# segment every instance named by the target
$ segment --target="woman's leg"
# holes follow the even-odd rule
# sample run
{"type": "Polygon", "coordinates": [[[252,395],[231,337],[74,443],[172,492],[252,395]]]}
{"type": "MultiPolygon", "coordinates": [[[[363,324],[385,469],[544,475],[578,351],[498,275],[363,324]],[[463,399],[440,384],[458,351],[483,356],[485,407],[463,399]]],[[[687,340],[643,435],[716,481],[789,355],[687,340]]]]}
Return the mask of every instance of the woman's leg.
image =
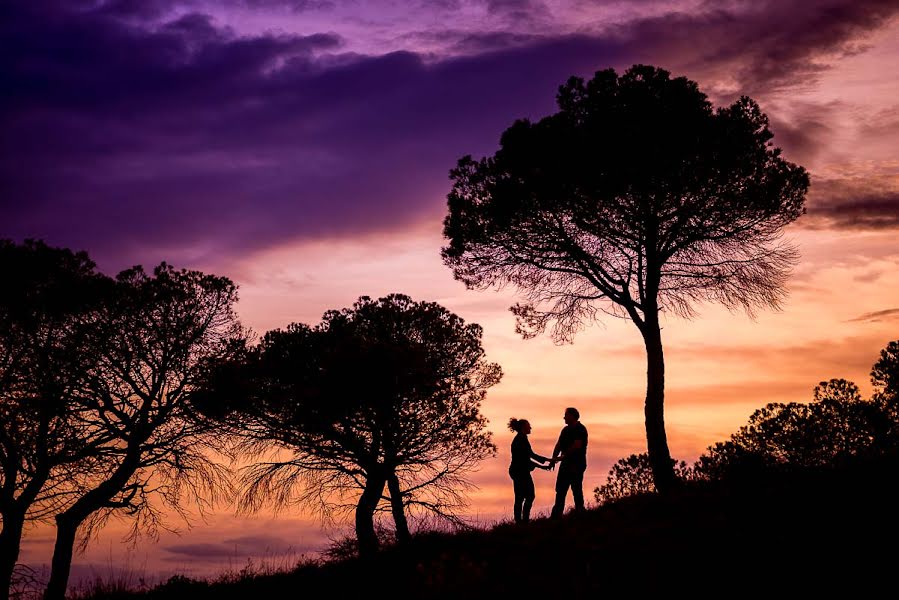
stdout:
{"type": "Polygon", "coordinates": [[[524,482],[524,489],[522,510],[522,514],[521,516],[522,522],[529,522],[530,513],[535,497],[535,489],[533,480],[530,474],[527,474],[527,482],[524,482]]]}
{"type": "Polygon", "coordinates": [[[521,476],[513,477],[514,502],[513,513],[514,521],[517,523],[521,522],[523,517],[522,513],[524,505],[526,501],[526,487],[523,483],[521,476]]]}

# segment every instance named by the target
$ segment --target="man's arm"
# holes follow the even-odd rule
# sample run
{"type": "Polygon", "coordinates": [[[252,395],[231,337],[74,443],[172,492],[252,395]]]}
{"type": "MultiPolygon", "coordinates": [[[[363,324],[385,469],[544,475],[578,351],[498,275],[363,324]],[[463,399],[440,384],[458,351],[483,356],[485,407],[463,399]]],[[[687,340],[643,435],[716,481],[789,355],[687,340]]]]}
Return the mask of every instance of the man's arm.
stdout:
{"type": "Polygon", "coordinates": [[[552,457],[551,461],[555,461],[559,460],[559,456],[562,451],[561,445],[562,437],[561,434],[553,450],[552,457]]]}

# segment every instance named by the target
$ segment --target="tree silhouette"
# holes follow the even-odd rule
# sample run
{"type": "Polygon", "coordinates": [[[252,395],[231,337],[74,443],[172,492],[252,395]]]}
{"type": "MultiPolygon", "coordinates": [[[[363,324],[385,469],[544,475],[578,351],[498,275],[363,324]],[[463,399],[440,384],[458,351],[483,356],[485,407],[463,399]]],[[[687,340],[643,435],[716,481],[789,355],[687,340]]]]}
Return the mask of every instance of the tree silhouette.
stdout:
{"type": "MultiPolygon", "coordinates": [[[[871,380],[876,392],[870,400],[863,399],[857,385],[845,379],[832,379],[820,382],[814,389],[812,403],[771,403],[753,413],[748,422],[726,441],[714,444],[690,468],[683,462],[673,464],[675,472],[680,480],[704,479],[714,480],[759,474],[762,470],[788,470],[827,467],[858,459],[876,458],[899,450],[899,416],[890,390],[899,362],[899,342],[889,342],[872,368],[871,380]]],[[[628,496],[655,491],[648,454],[631,455],[616,462],[610,471],[605,484],[594,489],[596,502],[603,504],[628,496]]]]}
{"type": "Polygon", "coordinates": [[[827,401],[836,402],[844,402],[848,403],[862,401],[860,390],[856,384],[845,379],[839,378],[835,378],[827,381],[820,382],[813,390],[813,400],[817,402],[823,402],[827,401]]]}
{"type": "Polygon", "coordinates": [[[619,78],[613,69],[599,71],[588,83],[573,76],[556,96],[560,111],[537,122],[518,120],[501,135],[501,148],[493,156],[476,161],[465,155],[451,172],[452,185],[443,232],[449,243],[442,251],[443,260],[470,289],[513,284],[528,302],[513,307],[523,337],[538,335],[550,324],[555,341],[571,341],[575,333],[600,312],[631,319],[642,335],[647,353],[646,438],[656,488],[663,493],[675,483],[664,423],[664,362],[660,317],[663,311],[690,318],[696,302],[708,300],[752,312],[759,307],[777,307],[783,296],[783,284],[796,257],[795,249],[780,240],[782,229],[801,215],[809,182],[805,169],[785,161],[772,145],[767,118],[753,100],[744,96],[728,107],[715,109],[694,82],[652,66],[634,65],[619,78]]]}
{"type": "Polygon", "coordinates": [[[94,355],[84,349],[90,315],[109,280],[95,271],[95,266],[86,253],[51,247],[40,241],[28,240],[21,244],[0,239],[0,404],[0,570],[0,600],[8,597],[24,526],[27,520],[48,520],[64,506],[72,491],[68,484],[79,470],[89,469],[96,439],[85,439],[78,430],[70,412],[72,391],[81,385],[94,360],[94,355]]]}
{"type": "Polygon", "coordinates": [[[895,400],[899,399],[899,341],[891,341],[881,351],[878,359],[872,367],[871,380],[878,395],[887,398],[895,400]]]}
{"type": "Polygon", "coordinates": [[[771,403],[753,413],[747,424],[739,429],[728,441],[717,443],[699,458],[694,467],[696,474],[706,479],[720,479],[767,469],[799,469],[827,467],[862,458],[876,457],[899,446],[899,424],[887,405],[874,399],[864,400],[855,384],[844,379],[832,379],[815,386],[812,402],[771,403]]]}
{"type": "Polygon", "coordinates": [[[879,357],[872,368],[871,379],[874,389],[873,401],[877,403],[882,411],[888,416],[890,427],[888,438],[892,440],[897,440],[897,445],[893,446],[894,451],[899,445],[899,341],[890,341],[885,348],[881,350],[879,357]]]}
{"type": "Polygon", "coordinates": [[[239,364],[225,364],[211,369],[209,391],[196,395],[195,402],[242,439],[241,448],[252,455],[273,451],[280,456],[256,464],[245,470],[243,508],[253,511],[269,500],[281,507],[297,502],[317,507],[327,516],[350,496],[355,498],[355,526],[359,556],[370,556],[379,546],[374,527],[374,515],[382,501],[389,502],[399,542],[410,538],[405,509],[411,505],[452,520],[455,508],[465,503],[466,473],[496,450],[479,407],[488,389],[501,379],[500,366],[485,361],[481,342],[482,328],[464,321],[438,304],[416,301],[396,293],[376,300],[361,296],[352,308],[328,311],[318,325],[293,324],[267,333],[239,364]]]}
{"type": "Polygon", "coordinates": [[[230,340],[240,336],[240,327],[233,310],[237,290],[229,279],[186,270],[177,270],[163,262],[149,275],[140,266],[119,273],[114,289],[99,310],[84,351],[94,354],[96,362],[85,381],[72,395],[75,406],[71,411],[82,436],[104,438],[106,442],[95,447],[94,469],[70,483],[78,492],[56,516],[56,539],[45,600],[64,599],[76,537],[82,527],[85,539],[113,513],[124,513],[133,520],[132,536],[142,532],[154,535],[162,517],[158,502],[187,518],[187,506],[206,507],[228,483],[221,466],[212,461],[209,451],[215,448],[217,438],[209,435],[209,424],[192,412],[187,397],[206,363],[214,357],[223,359],[231,349],[230,340]]]}

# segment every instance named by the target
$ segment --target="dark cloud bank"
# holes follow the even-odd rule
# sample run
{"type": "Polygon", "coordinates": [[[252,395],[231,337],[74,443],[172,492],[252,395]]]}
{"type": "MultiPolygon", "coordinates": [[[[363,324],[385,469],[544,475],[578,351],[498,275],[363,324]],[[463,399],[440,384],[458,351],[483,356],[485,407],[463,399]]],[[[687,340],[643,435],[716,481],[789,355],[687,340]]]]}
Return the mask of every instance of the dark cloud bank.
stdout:
{"type": "MultiPolygon", "coordinates": [[[[494,151],[500,132],[518,117],[538,118],[553,110],[556,87],[572,74],[588,76],[597,69],[649,62],[692,77],[711,93],[722,71],[737,76],[748,94],[812,80],[826,65],[822,58],[856,51],[856,37],[880,26],[896,9],[896,2],[732,3],[694,15],[678,14],[634,22],[599,35],[480,36],[474,53],[435,61],[407,51],[367,57],[341,51],[341,40],[331,34],[238,36],[197,11],[171,18],[176,2],[82,2],[10,0],[0,6],[0,237],[35,237],[89,251],[106,269],[161,260],[225,264],[231,257],[293,239],[400,228],[423,218],[441,219],[449,169],[462,154],[482,155],[494,151]]],[[[856,222],[885,223],[878,215],[895,210],[895,198],[853,198],[831,211],[857,211],[856,222]]],[[[794,131],[797,147],[813,142],[794,131]]]]}

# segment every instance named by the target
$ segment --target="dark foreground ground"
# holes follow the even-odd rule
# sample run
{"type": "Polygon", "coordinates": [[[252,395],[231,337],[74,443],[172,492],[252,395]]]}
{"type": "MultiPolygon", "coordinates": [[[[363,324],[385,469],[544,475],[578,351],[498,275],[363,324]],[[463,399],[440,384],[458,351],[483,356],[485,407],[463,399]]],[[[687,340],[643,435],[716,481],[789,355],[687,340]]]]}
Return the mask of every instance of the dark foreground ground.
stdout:
{"type": "Polygon", "coordinates": [[[352,560],[303,567],[292,573],[254,577],[224,585],[176,579],[147,593],[93,596],[99,598],[206,600],[298,598],[452,598],[461,600],[519,598],[593,598],[665,596],[730,598],[737,597],[799,597],[846,595],[852,598],[898,597],[899,593],[899,501],[896,484],[899,468],[897,460],[882,460],[845,469],[751,477],[738,482],[686,486],[670,497],[638,496],[554,522],[540,518],[526,526],[502,525],[488,531],[420,535],[408,549],[389,548],[369,565],[352,560]]]}

